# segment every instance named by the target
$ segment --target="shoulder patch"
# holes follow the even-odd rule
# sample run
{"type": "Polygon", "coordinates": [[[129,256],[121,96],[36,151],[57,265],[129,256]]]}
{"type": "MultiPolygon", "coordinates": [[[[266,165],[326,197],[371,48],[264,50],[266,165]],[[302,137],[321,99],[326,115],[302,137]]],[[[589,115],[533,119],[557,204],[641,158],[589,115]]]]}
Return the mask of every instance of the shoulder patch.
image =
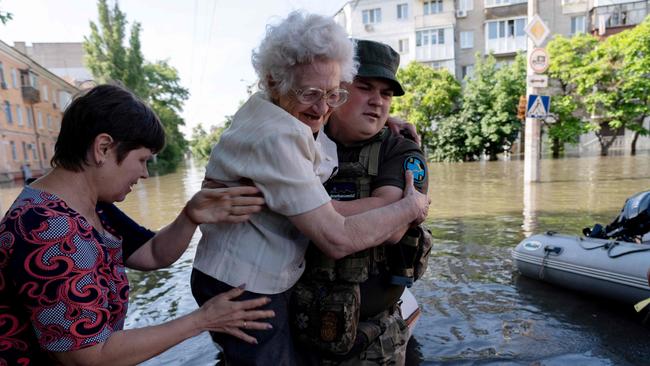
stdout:
{"type": "Polygon", "coordinates": [[[421,184],[425,180],[426,176],[425,163],[417,156],[408,156],[404,162],[404,169],[409,170],[413,172],[413,176],[414,184],[421,184]]]}

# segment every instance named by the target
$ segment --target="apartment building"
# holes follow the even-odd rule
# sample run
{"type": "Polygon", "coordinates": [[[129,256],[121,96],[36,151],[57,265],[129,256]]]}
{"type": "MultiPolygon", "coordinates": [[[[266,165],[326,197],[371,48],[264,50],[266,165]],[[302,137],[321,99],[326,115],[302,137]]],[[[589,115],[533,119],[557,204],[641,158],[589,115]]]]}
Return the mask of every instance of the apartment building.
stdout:
{"type": "Polygon", "coordinates": [[[0,181],[8,181],[22,178],[21,166],[28,164],[34,175],[38,176],[48,169],[60,127],[62,112],[78,89],[14,48],[0,41],[0,102],[2,111],[0,115],[0,181]]]}
{"type": "MultiPolygon", "coordinates": [[[[484,55],[491,53],[501,62],[511,62],[518,52],[527,51],[527,37],[524,30],[528,22],[527,16],[528,0],[354,0],[346,3],[334,16],[335,20],[346,29],[352,37],[379,41],[389,44],[401,54],[403,66],[414,60],[434,67],[447,69],[460,80],[472,72],[476,54],[484,55]]],[[[606,37],[638,24],[649,12],[650,0],[538,0],[538,13],[551,30],[551,34],[560,34],[568,36],[581,32],[588,32],[606,37]]]]}
{"type": "Polygon", "coordinates": [[[85,51],[81,42],[32,43],[30,46],[24,42],[14,42],[14,48],[27,56],[56,75],[67,81],[67,82],[83,89],[85,84],[92,84],[94,79],[91,72],[84,64],[85,51]]]}

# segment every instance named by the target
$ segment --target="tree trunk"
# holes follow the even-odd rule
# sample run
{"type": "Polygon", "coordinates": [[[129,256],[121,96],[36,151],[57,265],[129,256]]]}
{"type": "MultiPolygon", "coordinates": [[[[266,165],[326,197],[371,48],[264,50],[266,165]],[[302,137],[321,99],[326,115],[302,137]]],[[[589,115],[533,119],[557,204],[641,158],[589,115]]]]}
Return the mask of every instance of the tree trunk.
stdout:
{"type": "Polygon", "coordinates": [[[552,158],[556,159],[560,157],[561,148],[561,144],[558,138],[553,138],[551,143],[552,157],[552,158]]]}
{"type": "Polygon", "coordinates": [[[637,142],[640,132],[638,131],[637,130],[634,134],[634,136],[631,143],[631,148],[630,153],[632,156],[636,155],[636,146],[637,142]]]}

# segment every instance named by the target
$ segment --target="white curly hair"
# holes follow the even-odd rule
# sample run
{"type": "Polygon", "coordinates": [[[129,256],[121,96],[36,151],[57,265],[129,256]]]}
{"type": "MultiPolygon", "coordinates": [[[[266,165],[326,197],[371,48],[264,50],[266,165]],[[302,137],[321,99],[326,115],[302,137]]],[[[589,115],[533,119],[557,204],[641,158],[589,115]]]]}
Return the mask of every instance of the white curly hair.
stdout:
{"type": "Polygon", "coordinates": [[[272,90],[282,95],[286,95],[293,86],[295,75],[295,65],[308,64],[316,60],[333,60],[339,62],[342,82],[351,82],[356,74],[359,63],[355,60],[356,46],[353,40],[349,39],[344,29],[335,23],[332,18],[314,14],[306,14],[301,11],[294,11],[285,19],[277,25],[268,25],[265,36],[257,50],[252,52],[252,64],[259,78],[259,88],[270,96],[272,90]]]}

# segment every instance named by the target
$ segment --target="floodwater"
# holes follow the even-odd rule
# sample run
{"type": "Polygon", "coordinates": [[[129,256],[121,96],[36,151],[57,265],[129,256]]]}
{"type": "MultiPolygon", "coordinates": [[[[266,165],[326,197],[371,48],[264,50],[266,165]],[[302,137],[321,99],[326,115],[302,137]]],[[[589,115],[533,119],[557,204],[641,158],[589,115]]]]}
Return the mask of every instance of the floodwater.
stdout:
{"type": "MultiPolygon", "coordinates": [[[[632,307],[589,297],[519,276],[513,265],[510,250],[521,240],[532,233],[550,230],[578,235],[582,228],[597,223],[609,223],[619,212],[626,198],[637,192],[649,189],[650,169],[648,153],[633,156],[567,158],[559,160],[541,160],[541,181],[524,190],[522,161],[509,161],[430,165],[430,194],[432,201],[428,223],[435,239],[428,272],[412,289],[422,308],[423,313],[409,345],[409,365],[644,365],[650,363],[649,328],[643,325],[643,317],[634,313],[632,307]]],[[[129,271],[132,289],[127,328],[147,326],[175,318],[196,308],[188,285],[194,250],[199,237],[197,232],[188,251],[170,268],[150,273],[129,271]]],[[[177,173],[145,180],[119,206],[144,226],[157,229],[173,219],[193,192],[199,189],[204,169],[191,165],[177,173]]],[[[144,365],[214,365],[218,352],[207,334],[186,341],[150,361],[144,365]]],[[[20,189],[16,187],[0,189],[0,207],[5,210],[20,189]]]]}

